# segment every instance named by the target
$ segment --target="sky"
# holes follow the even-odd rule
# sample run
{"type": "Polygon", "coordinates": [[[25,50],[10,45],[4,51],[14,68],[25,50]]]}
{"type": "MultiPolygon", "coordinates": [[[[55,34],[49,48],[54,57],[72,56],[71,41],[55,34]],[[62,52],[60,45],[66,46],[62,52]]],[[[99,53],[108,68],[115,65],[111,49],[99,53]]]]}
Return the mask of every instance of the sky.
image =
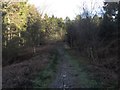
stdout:
{"type": "Polygon", "coordinates": [[[91,10],[91,6],[93,7],[94,5],[95,9],[96,10],[100,12],[101,9],[103,5],[103,0],[28,0],[28,3],[33,4],[41,11],[48,14],[50,16],[54,15],[54,16],[58,17],[62,17],[64,20],[67,16],[71,19],[75,19],[73,18],[78,14],[82,13],[82,9],[83,9],[82,7],[83,5],[87,7],[88,10],[91,10]],[[92,5],[91,3],[92,1],[92,5]]]}

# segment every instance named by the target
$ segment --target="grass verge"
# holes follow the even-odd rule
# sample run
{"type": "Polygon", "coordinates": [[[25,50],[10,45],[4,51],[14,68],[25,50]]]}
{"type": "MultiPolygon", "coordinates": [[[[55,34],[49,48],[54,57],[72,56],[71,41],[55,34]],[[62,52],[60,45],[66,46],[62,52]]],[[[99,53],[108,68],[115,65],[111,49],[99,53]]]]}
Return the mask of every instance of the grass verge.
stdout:
{"type": "Polygon", "coordinates": [[[70,58],[70,63],[71,61],[72,65],[74,65],[76,72],[78,75],[78,83],[77,84],[81,86],[83,88],[95,88],[102,87],[100,85],[100,81],[96,80],[90,77],[94,77],[92,73],[90,72],[88,68],[89,64],[87,61],[87,58],[81,56],[76,54],[76,53],[72,51],[74,50],[65,50],[66,52],[66,54],[68,54],[70,58]]]}
{"type": "Polygon", "coordinates": [[[56,65],[57,65],[58,57],[58,53],[56,49],[52,51],[51,50],[51,54],[49,59],[50,61],[45,69],[41,71],[33,82],[33,88],[47,88],[48,86],[51,82],[54,77],[57,70],[56,65]]]}

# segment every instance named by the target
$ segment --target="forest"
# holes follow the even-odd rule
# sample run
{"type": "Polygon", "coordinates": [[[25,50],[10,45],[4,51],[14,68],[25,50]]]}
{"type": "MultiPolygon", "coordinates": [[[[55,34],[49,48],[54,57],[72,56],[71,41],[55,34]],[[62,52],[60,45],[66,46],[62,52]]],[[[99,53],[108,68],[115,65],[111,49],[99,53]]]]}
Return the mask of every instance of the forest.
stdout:
{"type": "Polygon", "coordinates": [[[13,1],[4,2],[0,1],[1,6],[0,11],[2,14],[2,89],[11,88],[64,88],[62,89],[69,88],[98,88],[101,90],[105,89],[106,90],[120,90],[119,83],[119,76],[120,72],[119,65],[120,65],[118,55],[120,35],[120,3],[116,2],[104,2],[102,17],[97,14],[91,15],[92,12],[83,7],[83,13],[76,16],[74,20],[72,20],[68,17],[64,18],[66,19],[56,17],[55,15],[49,16],[40,12],[34,5],[28,4],[26,0],[26,2],[11,2],[13,1]]]}

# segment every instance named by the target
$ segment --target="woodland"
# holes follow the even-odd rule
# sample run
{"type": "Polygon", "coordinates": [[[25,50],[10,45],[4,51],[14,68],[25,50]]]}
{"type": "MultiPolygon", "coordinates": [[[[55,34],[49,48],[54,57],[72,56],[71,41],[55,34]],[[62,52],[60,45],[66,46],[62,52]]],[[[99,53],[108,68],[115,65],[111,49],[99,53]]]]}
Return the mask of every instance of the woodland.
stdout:
{"type": "MultiPolygon", "coordinates": [[[[2,73],[2,85],[4,89],[7,88],[52,88],[50,87],[57,88],[61,87],[64,88],[70,87],[77,88],[113,88],[109,90],[119,90],[119,76],[120,72],[119,65],[120,65],[118,55],[119,51],[120,29],[120,3],[114,2],[104,2],[104,4],[102,16],[99,16],[96,12],[93,16],[93,14],[83,6],[83,13],[76,16],[74,20],[72,20],[67,16],[66,19],[55,17],[53,14],[51,17],[39,10],[33,5],[29,4],[27,2],[11,2],[13,1],[5,2],[0,2],[2,6],[0,10],[2,14],[2,73]],[[74,73],[71,67],[76,67],[75,72],[76,72],[75,76],[72,76],[68,73],[70,72],[74,73]],[[63,74],[62,85],[59,80],[61,80],[59,73],[63,74]],[[80,72],[79,69],[83,69],[80,72]]],[[[107,90],[109,89],[104,89],[107,90]]]]}

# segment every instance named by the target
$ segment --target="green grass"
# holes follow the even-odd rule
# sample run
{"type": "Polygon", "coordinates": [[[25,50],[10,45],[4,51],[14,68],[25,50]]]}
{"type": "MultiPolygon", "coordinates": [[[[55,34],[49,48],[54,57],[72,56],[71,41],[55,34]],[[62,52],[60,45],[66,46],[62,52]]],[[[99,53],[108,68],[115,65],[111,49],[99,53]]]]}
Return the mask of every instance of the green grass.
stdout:
{"type": "Polygon", "coordinates": [[[88,87],[87,86],[94,88],[98,88],[105,87],[110,89],[111,90],[116,90],[118,89],[114,89],[118,86],[118,83],[115,81],[111,80],[108,82],[104,82],[104,79],[100,79],[104,77],[104,74],[103,77],[101,73],[101,75],[97,74],[98,75],[100,76],[96,76],[96,73],[99,71],[95,72],[97,71],[93,72],[91,72],[89,68],[87,66],[91,65],[90,61],[86,57],[80,56],[79,56],[75,54],[71,51],[70,50],[66,50],[66,54],[67,52],[69,56],[70,54],[71,59],[71,63],[75,64],[73,65],[76,66],[76,70],[79,71],[80,77],[79,81],[82,82],[82,86],[88,87]],[[81,68],[81,72],[80,70],[81,68]]]}
{"type": "Polygon", "coordinates": [[[75,55],[70,51],[69,50],[65,50],[66,55],[68,55],[70,59],[70,61],[72,64],[73,65],[74,65],[76,72],[77,73],[79,74],[78,84],[82,86],[84,88],[95,88],[100,87],[100,83],[98,82],[101,82],[93,79],[90,79],[92,78],[88,75],[91,74],[88,69],[87,66],[90,64],[87,62],[87,58],[80,56],[79,57],[75,55]]]}
{"type": "Polygon", "coordinates": [[[49,60],[50,58],[50,63],[48,65],[43,71],[38,74],[38,78],[37,76],[36,78],[33,82],[33,88],[47,88],[48,86],[51,82],[54,77],[57,70],[56,66],[57,64],[58,58],[58,54],[56,48],[53,52],[52,50],[49,60]]]}

